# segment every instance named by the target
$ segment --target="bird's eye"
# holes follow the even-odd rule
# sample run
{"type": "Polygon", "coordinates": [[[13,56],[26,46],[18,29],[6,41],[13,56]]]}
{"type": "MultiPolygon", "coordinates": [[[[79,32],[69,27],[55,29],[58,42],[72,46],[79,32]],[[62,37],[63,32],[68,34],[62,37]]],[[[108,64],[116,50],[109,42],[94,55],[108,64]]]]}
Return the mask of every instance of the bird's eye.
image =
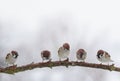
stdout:
{"type": "Polygon", "coordinates": [[[100,56],[103,56],[103,54],[100,54],[100,56]]]}

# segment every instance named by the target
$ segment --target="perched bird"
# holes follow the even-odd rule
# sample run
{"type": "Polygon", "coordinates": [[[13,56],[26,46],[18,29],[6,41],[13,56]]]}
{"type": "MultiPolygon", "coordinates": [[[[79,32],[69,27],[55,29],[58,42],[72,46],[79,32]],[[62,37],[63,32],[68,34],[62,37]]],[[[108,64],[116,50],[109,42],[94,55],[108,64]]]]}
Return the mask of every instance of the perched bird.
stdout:
{"type": "Polygon", "coordinates": [[[108,54],[109,53],[103,50],[98,50],[97,55],[97,59],[102,63],[106,63],[113,62],[113,60],[111,60],[111,56],[108,54]]]}
{"type": "Polygon", "coordinates": [[[76,53],[77,60],[80,60],[84,62],[84,61],[86,58],[87,54],[85,50],[83,49],[79,49],[76,53]]]}
{"type": "Polygon", "coordinates": [[[14,64],[16,61],[18,57],[18,52],[16,51],[11,51],[11,52],[7,54],[6,58],[6,62],[9,66],[10,65],[12,64],[14,67],[14,64]]]}
{"type": "Polygon", "coordinates": [[[58,54],[60,62],[62,58],[63,59],[69,60],[68,55],[69,57],[70,51],[70,47],[68,43],[64,43],[63,46],[61,46],[58,50],[58,54]]]}
{"type": "Polygon", "coordinates": [[[51,55],[50,51],[46,50],[44,50],[41,52],[42,62],[45,60],[47,60],[51,61],[51,55]]]}

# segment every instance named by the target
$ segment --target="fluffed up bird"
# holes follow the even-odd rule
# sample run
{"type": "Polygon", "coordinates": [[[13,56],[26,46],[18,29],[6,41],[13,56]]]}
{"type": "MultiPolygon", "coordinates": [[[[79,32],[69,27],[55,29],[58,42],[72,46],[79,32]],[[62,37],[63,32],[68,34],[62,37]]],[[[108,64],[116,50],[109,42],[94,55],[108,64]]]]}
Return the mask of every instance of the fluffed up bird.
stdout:
{"type": "Polygon", "coordinates": [[[46,50],[44,50],[41,52],[42,62],[46,60],[49,61],[51,61],[51,55],[50,51],[46,50]]]}
{"type": "Polygon", "coordinates": [[[59,61],[60,60],[61,62],[61,59],[66,59],[68,62],[69,58],[68,57],[70,53],[70,45],[68,43],[64,43],[58,50],[59,61]]]}
{"type": "Polygon", "coordinates": [[[18,57],[18,52],[16,51],[11,51],[11,52],[7,54],[6,58],[6,62],[9,66],[10,65],[12,64],[14,67],[14,64],[16,61],[18,57]]]}
{"type": "Polygon", "coordinates": [[[76,53],[77,61],[80,60],[84,62],[87,56],[87,52],[83,49],[79,49],[76,53]]]}
{"type": "Polygon", "coordinates": [[[98,50],[97,55],[97,59],[102,63],[100,64],[104,63],[108,63],[109,65],[109,62],[113,62],[113,60],[111,60],[111,57],[108,52],[107,52],[103,50],[98,50]]]}

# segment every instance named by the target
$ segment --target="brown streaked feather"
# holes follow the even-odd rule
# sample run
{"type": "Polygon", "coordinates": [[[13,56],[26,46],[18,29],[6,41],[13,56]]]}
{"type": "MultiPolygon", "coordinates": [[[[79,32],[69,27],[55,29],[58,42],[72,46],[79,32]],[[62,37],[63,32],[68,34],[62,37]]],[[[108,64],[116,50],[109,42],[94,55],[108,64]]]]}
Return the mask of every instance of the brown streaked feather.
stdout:
{"type": "Polygon", "coordinates": [[[13,50],[12,49],[11,53],[14,58],[17,58],[18,56],[18,52],[13,50]]]}
{"type": "Polygon", "coordinates": [[[65,48],[68,50],[70,50],[70,47],[68,43],[64,43],[63,46],[65,48]]]}
{"type": "Polygon", "coordinates": [[[79,54],[81,59],[82,58],[85,52],[84,49],[79,49],[77,52],[78,56],[79,54]]]}
{"type": "Polygon", "coordinates": [[[109,56],[108,52],[105,52],[105,58],[109,58],[108,57],[110,58],[110,54],[109,56]]]}
{"type": "Polygon", "coordinates": [[[17,57],[18,56],[18,52],[13,50],[13,51],[10,52],[14,55],[14,53],[17,57]]]}
{"type": "Polygon", "coordinates": [[[60,51],[63,47],[60,47],[58,50],[58,54],[60,51]]]}
{"type": "Polygon", "coordinates": [[[97,54],[104,54],[104,50],[98,50],[97,54]]]}
{"type": "Polygon", "coordinates": [[[8,53],[6,57],[6,59],[8,59],[10,55],[10,53],[8,53]]]}
{"type": "Polygon", "coordinates": [[[51,58],[50,57],[50,51],[46,50],[42,51],[41,54],[42,58],[45,57],[47,59],[51,58]]]}

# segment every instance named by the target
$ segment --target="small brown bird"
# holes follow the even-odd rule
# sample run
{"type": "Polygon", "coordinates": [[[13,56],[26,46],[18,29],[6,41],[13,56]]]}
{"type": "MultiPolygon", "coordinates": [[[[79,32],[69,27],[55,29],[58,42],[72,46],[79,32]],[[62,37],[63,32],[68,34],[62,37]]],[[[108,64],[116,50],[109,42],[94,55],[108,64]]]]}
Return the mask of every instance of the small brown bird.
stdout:
{"type": "Polygon", "coordinates": [[[113,60],[111,60],[111,56],[108,54],[109,53],[103,50],[98,50],[97,55],[97,59],[102,63],[108,63],[109,65],[109,62],[113,62],[113,60]]]}
{"type": "Polygon", "coordinates": [[[62,58],[63,59],[66,59],[66,57],[68,61],[70,59],[68,57],[70,53],[70,45],[68,43],[64,43],[63,46],[61,46],[58,50],[58,54],[60,62],[62,58]]]}
{"type": "Polygon", "coordinates": [[[18,52],[16,51],[11,51],[11,52],[7,54],[6,59],[6,63],[9,65],[13,64],[14,67],[14,64],[16,61],[18,57],[18,52]]]}
{"type": "Polygon", "coordinates": [[[45,60],[47,60],[51,61],[51,55],[50,51],[46,50],[44,50],[41,52],[42,62],[45,60]]]}
{"type": "Polygon", "coordinates": [[[77,61],[80,60],[84,62],[87,56],[87,52],[83,49],[79,49],[76,53],[77,61]]]}

